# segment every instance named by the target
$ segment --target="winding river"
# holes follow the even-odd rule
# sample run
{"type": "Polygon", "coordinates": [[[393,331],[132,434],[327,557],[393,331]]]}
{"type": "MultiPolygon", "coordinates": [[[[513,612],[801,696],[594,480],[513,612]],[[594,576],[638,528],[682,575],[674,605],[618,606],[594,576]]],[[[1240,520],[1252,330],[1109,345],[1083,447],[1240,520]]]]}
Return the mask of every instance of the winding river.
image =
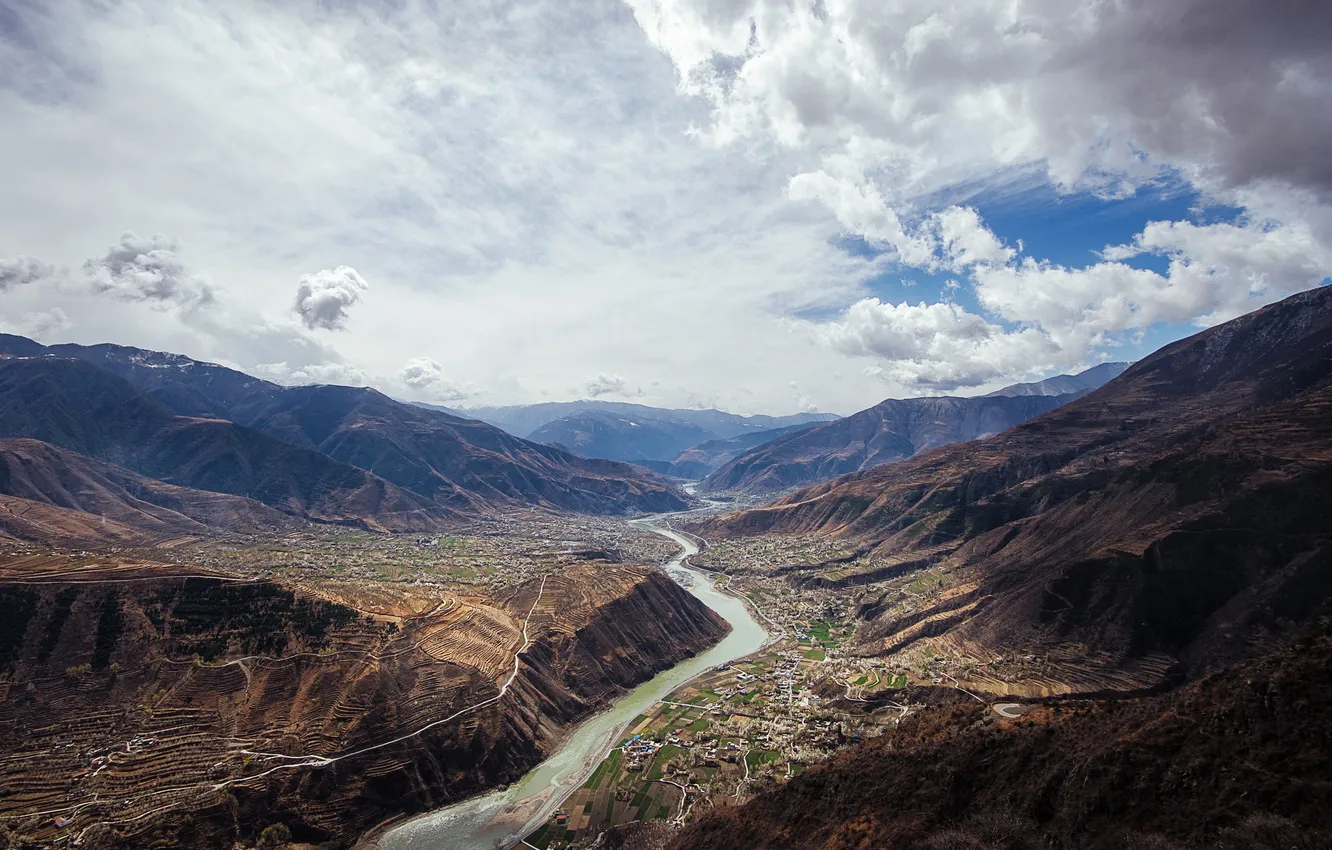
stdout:
{"type": "Polygon", "coordinates": [[[623,730],[634,717],[684,683],[710,668],[756,652],[769,637],[742,601],[715,589],[709,576],[687,565],[686,558],[700,551],[693,541],[654,520],[634,520],[634,524],[675,541],[683,550],[664,565],[669,575],[731,624],[731,632],[710,650],[684,661],[629,692],[611,706],[582,722],[556,751],[514,785],[412,819],[386,832],[378,841],[381,850],[488,850],[509,847],[552,815],[565,796],[582,784],[619,738],[623,730]]]}

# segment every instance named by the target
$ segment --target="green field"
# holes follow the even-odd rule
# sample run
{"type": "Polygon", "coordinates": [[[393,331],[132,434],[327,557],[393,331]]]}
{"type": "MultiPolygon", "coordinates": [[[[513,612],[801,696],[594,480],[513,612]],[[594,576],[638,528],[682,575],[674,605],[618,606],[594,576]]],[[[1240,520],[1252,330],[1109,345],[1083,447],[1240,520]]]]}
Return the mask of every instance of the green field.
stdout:
{"type": "Polygon", "coordinates": [[[762,765],[774,763],[780,760],[781,755],[779,751],[773,750],[750,750],[745,757],[751,771],[762,765]]]}
{"type": "Polygon", "coordinates": [[[680,748],[669,744],[663,746],[656,755],[647,775],[648,780],[658,780],[662,778],[663,771],[667,763],[673,757],[680,752],[680,748]]]}
{"type": "Polygon", "coordinates": [[[605,759],[601,762],[582,787],[593,790],[598,790],[606,779],[612,779],[618,775],[619,767],[623,754],[622,750],[616,749],[605,759]]]}

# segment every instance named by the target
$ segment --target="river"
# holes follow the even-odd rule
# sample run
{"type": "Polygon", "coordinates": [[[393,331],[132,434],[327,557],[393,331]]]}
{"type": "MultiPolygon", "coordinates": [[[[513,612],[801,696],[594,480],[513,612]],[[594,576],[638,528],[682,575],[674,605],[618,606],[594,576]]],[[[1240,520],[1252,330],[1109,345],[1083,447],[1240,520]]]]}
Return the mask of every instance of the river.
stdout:
{"type": "Polygon", "coordinates": [[[634,717],[687,681],[713,667],[756,652],[768,640],[768,634],[741,600],[716,590],[710,577],[684,562],[699,549],[692,540],[652,520],[634,520],[634,524],[675,541],[683,550],[664,565],[667,573],[731,625],[731,631],[722,641],[702,654],[686,660],[630,691],[611,706],[582,722],[555,752],[520,780],[504,790],[488,793],[413,819],[386,832],[379,840],[380,850],[492,850],[510,846],[551,816],[566,795],[581,785],[619,739],[623,730],[634,717]]]}

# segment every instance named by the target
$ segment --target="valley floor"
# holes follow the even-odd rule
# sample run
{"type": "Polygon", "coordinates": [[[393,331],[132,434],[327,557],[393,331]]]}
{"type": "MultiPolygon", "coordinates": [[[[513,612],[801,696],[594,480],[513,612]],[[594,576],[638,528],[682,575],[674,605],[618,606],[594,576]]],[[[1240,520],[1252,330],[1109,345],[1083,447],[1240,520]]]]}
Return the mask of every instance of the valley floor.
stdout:
{"type": "Polygon", "coordinates": [[[619,521],[532,513],[461,527],[452,535],[387,535],[318,527],[281,535],[182,540],[155,550],[69,551],[22,543],[0,544],[0,703],[0,827],[10,846],[137,846],[152,837],[185,846],[210,847],[255,840],[266,827],[282,824],[301,840],[347,842],[388,814],[432,807],[522,775],[571,723],[632,685],[717,641],[726,626],[653,567],[671,545],[619,521]],[[625,620],[640,624],[633,635],[622,632],[625,620]]]}

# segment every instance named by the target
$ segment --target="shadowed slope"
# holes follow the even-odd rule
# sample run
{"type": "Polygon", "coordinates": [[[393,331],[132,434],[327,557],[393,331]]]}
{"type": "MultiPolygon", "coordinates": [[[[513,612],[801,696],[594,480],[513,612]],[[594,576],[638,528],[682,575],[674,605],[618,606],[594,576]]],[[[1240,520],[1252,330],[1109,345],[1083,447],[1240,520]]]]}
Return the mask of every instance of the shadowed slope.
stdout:
{"type": "Polygon", "coordinates": [[[396,401],[372,389],[335,386],[282,387],[227,368],[177,355],[112,345],[59,345],[44,349],[21,337],[0,336],[0,351],[29,357],[40,350],[82,360],[119,376],[176,413],[187,416],[226,419],[371,472],[403,488],[453,509],[478,510],[515,504],[541,506],[594,513],[679,510],[687,505],[682,496],[662,480],[627,464],[583,458],[563,450],[526,441],[479,421],[396,401]]]}
{"type": "Polygon", "coordinates": [[[164,536],[204,534],[214,530],[237,531],[274,530],[294,524],[291,517],[250,499],[170,485],[36,440],[0,438],[0,493],[33,503],[20,509],[11,501],[5,526],[10,534],[32,540],[55,541],[78,539],[86,543],[101,538],[160,538],[164,536]],[[94,515],[89,517],[70,518],[40,506],[94,515]],[[139,534],[126,535],[128,528],[139,534]]]}
{"type": "Polygon", "coordinates": [[[83,362],[54,357],[0,360],[0,437],[29,437],[175,485],[246,497],[289,513],[323,521],[351,523],[386,529],[434,528],[450,516],[446,510],[367,472],[311,450],[299,448],[225,420],[178,417],[112,374],[83,362]]]}
{"type": "Polygon", "coordinates": [[[1304,293],[1166,347],[1093,394],[987,440],[944,447],[906,462],[850,476],[793,494],[768,507],[723,517],[707,525],[706,535],[739,535],[773,531],[829,535],[857,542],[873,577],[875,565],[940,566],[961,591],[904,615],[870,603],[859,637],[866,651],[889,653],[932,638],[965,655],[1061,652],[1086,669],[1087,679],[1025,683],[1038,692],[1096,690],[1104,672],[1145,666],[1137,686],[1151,687],[1170,663],[1194,671],[1235,656],[1251,640],[1303,621],[1332,590],[1332,531],[1323,508],[1332,497],[1332,288],[1304,293]]]}
{"type": "Polygon", "coordinates": [[[689,826],[672,846],[676,850],[725,848],[837,850],[1104,848],[1139,850],[1186,850],[1192,848],[1287,850],[1326,847],[1332,832],[1332,755],[1325,743],[1332,730],[1332,641],[1323,636],[1162,697],[1090,706],[1038,708],[1018,721],[1001,720],[974,701],[930,710],[907,719],[896,731],[845,752],[742,807],[722,809],[689,826]]]}
{"type": "Polygon", "coordinates": [[[776,490],[804,485],[906,459],[933,447],[990,435],[1077,398],[1077,394],[1052,396],[891,399],[835,422],[786,435],[736,457],[708,476],[701,488],[707,491],[743,490],[748,491],[776,490]]]}

